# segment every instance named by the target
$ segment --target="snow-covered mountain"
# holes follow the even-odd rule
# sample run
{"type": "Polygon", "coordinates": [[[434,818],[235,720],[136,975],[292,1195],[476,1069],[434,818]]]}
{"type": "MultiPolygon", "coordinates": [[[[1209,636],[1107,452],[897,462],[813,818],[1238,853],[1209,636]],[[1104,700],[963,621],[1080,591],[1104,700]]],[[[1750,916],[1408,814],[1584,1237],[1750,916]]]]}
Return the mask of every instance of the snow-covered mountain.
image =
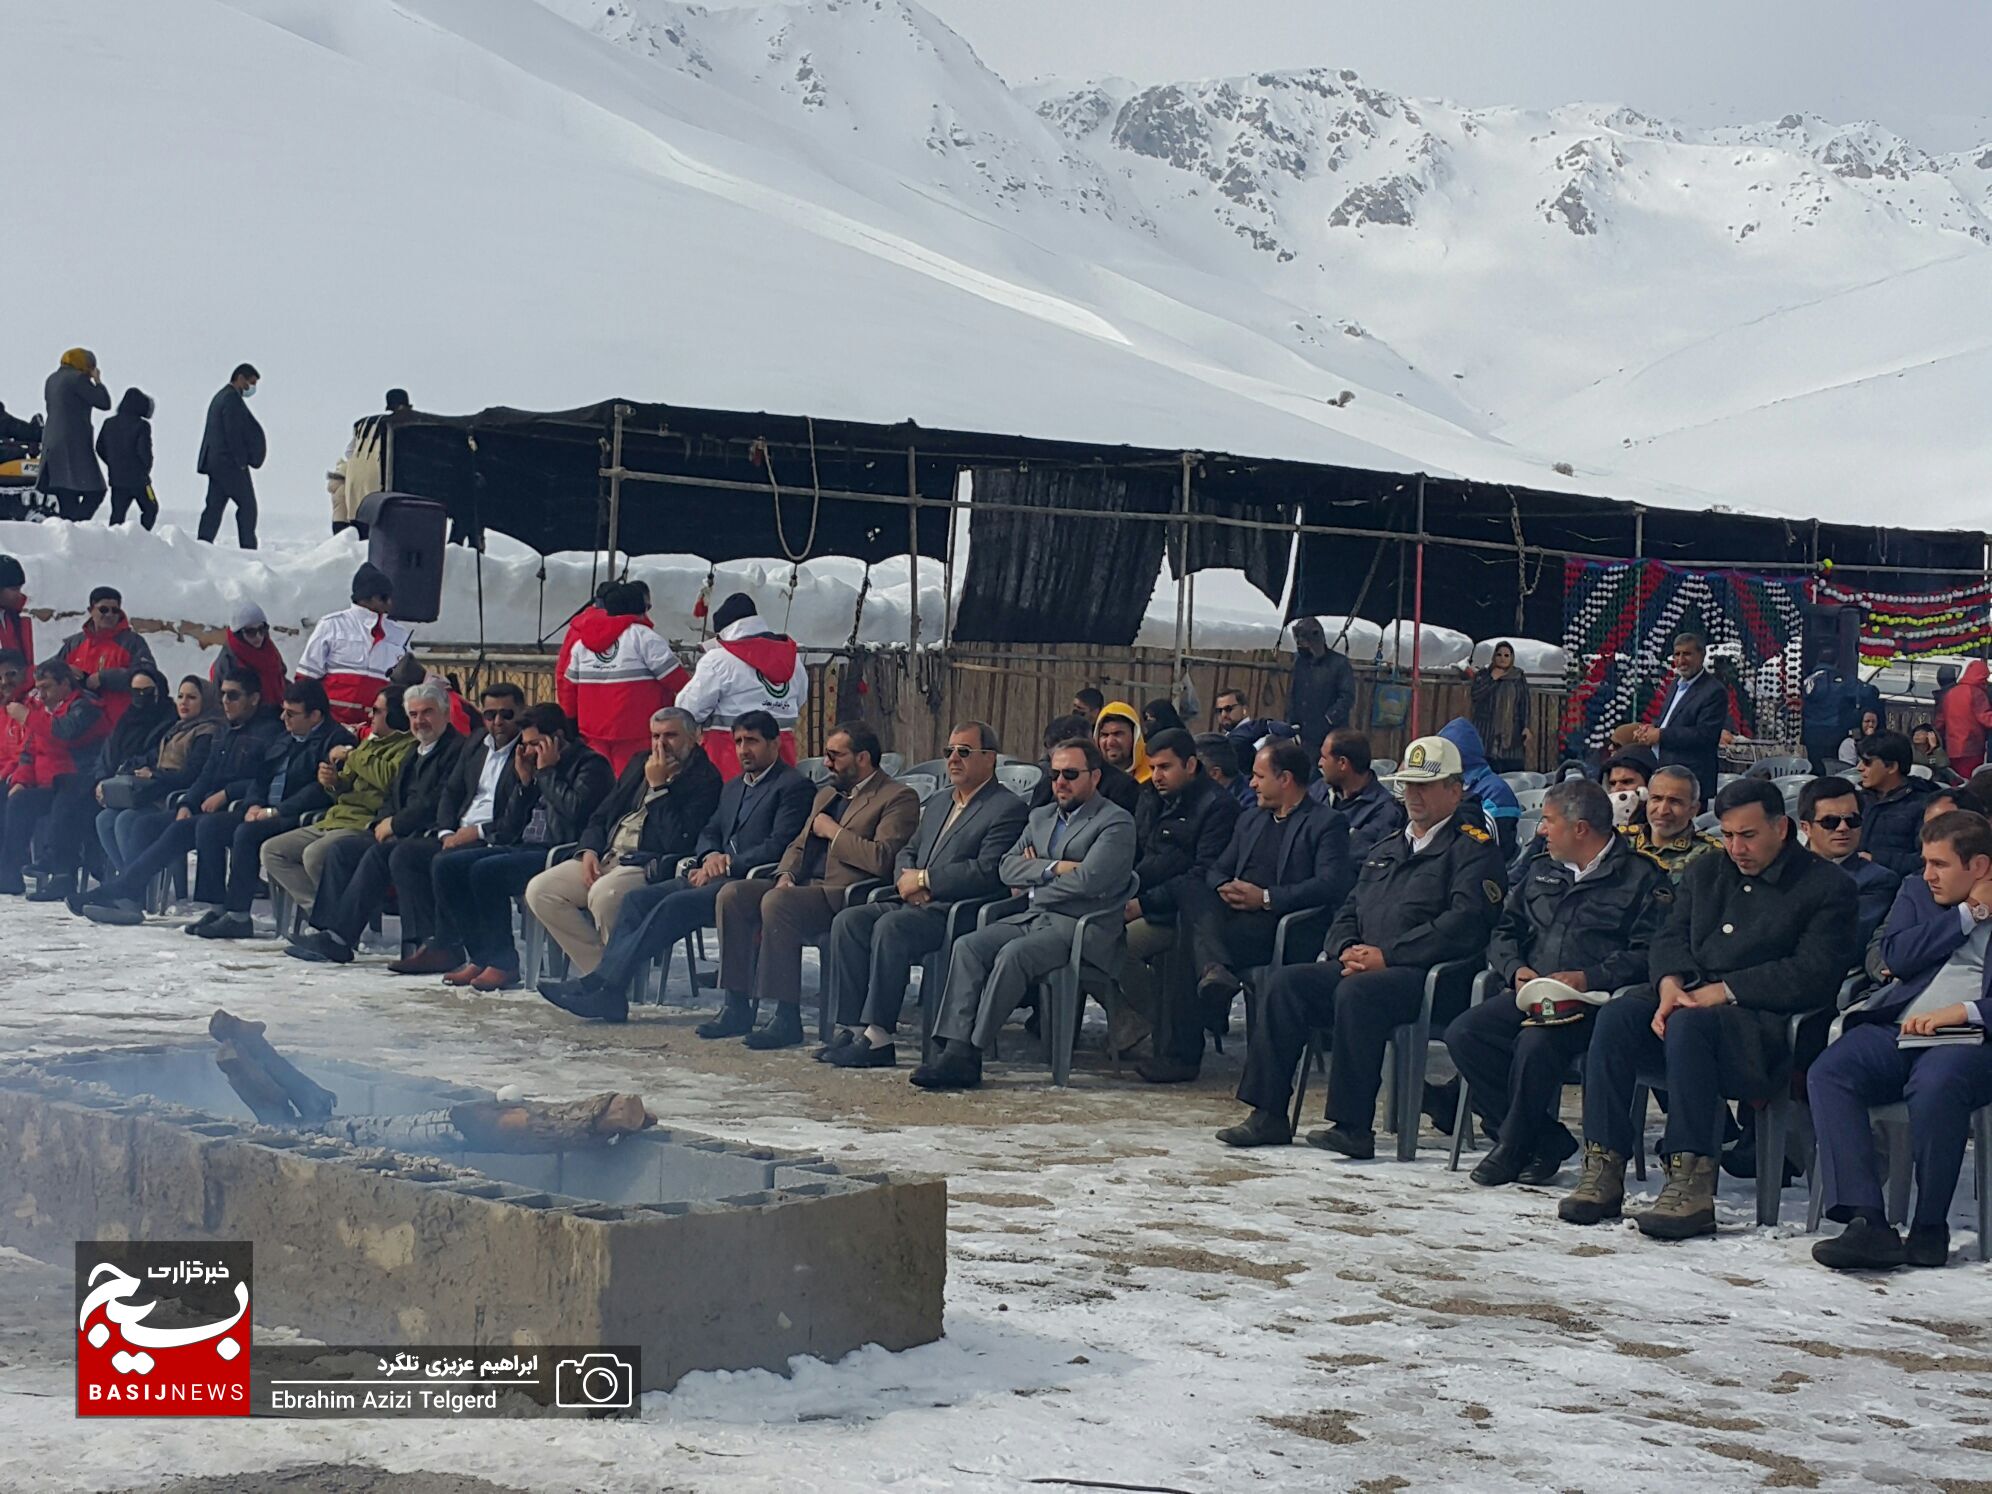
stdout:
{"type": "Polygon", "coordinates": [[[1329,66],[1227,79],[1012,89],[953,31],[907,0],[822,0],[715,10],[654,0],[98,0],[14,8],[0,123],[36,146],[36,222],[9,237],[19,297],[0,345],[0,397],[27,408],[60,348],[87,341],[112,375],[161,395],[160,442],[169,508],[189,477],[198,405],[241,356],[264,367],[273,522],[318,527],[318,473],[386,383],[407,384],[425,409],[572,405],[608,394],[1235,450],[1637,497],[1854,518],[1883,494],[1914,494],[1918,522],[1977,526],[1992,378],[1992,149],[1934,157],[1880,128],[1800,117],[1713,131],[1592,103],[1535,113],[1415,99],[1329,66]]]}

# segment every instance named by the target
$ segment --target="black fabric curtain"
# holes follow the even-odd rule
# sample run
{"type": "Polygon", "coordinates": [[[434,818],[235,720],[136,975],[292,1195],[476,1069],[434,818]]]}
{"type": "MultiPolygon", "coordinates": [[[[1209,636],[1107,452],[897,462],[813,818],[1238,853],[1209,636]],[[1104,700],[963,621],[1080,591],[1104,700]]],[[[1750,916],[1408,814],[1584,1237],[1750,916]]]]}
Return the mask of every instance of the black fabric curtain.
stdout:
{"type": "Polygon", "coordinates": [[[1084,642],[1123,646],[1132,645],[1156,583],[1165,542],[1165,525],[1152,522],[1116,523],[1071,513],[1168,513],[1180,479],[1174,474],[1116,474],[1100,469],[974,468],[969,553],[953,637],[964,642],[1084,642]],[[1023,505],[1043,513],[991,512],[985,505],[1023,505]]]}
{"type": "MultiPolygon", "coordinates": [[[[1236,568],[1277,607],[1284,598],[1293,546],[1291,533],[1192,523],[1188,528],[1188,569],[1190,573],[1217,568],[1236,568]]],[[[1292,505],[1247,504],[1203,497],[1192,489],[1192,514],[1271,523],[1292,523],[1292,505]]],[[[1180,577],[1186,569],[1173,531],[1168,548],[1171,577],[1180,577]]]]}

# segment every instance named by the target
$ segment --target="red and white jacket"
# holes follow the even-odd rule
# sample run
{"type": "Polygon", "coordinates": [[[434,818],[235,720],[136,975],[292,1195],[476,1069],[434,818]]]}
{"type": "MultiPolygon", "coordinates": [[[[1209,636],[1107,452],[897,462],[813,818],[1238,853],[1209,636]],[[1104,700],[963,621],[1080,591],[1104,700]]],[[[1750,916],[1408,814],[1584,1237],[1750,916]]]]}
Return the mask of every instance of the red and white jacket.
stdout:
{"type": "Polygon", "coordinates": [[[387,684],[390,672],[408,652],[413,629],[356,604],[321,618],[304,647],[296,669],[296,677],[320,679],[328,692],[335,721],[353,729],[366,725],[374,700],[387,684]]]}
{"type": "Polygon", "coordinates": [[[28,787],[54,788],[58,780],[77,771],[77,761],[107,735],[113,723],[97,698],[86,691],[77,690],[52,711],[43,705],[38,695],[30,704],[28,717],[24,725],[24,742],[12,776],[12,784],[28,787]]]}
{"type": "Polygon", "coordinates": [[[675,703],[689,676],[668,643],[643,617],[589,611],[575,621],[575,637],[561,663],[575,703],[573,711],[582,740],[609,759],[617,775],[631,758],[650,749],[650,719],[659,708],[675,703]]]}
{"type": "Polygon", "coordinates": [[[752,710],[769,711],[782,729],[792,731],[800,717],[809,684],[795,641],[775,633],[759,615],[751,615],[728,626],[706,648],[689,683],[679,693],[677,704],[708,726],[730,728],[737,716],[752,710]]]}

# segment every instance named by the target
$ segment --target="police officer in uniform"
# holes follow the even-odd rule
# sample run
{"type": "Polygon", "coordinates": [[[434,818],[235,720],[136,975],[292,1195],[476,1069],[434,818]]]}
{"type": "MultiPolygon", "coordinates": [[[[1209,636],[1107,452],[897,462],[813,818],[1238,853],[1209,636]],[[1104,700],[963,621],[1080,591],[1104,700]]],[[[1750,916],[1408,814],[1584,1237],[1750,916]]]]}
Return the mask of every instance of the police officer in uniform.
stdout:
{"type": "Polygon", "coordinates": [[[1619,832],[1637,851],[1656,862],[1677,886],[1688,867],[1697,859],[1721,848],[1721,842],[1714,836],[1695,829],[1693,822],[1698,812],[1700,786],[1694,774],[1685,767],[1671,765],[1657,769],[1648,780],[1645,823],[1626,826],[1619,832]]]}
{"type": "Polygon", "coordinates": [[[1669,1092],[1668,1122],[1661,1146],[1669,1179],[1652,1207],[1634,1218],[1644,1234],[1674,1240],[1715,1232],[1715,1177],[1725,1097],[1766,1099],[1786,1086],[1794,1056],[1786,1043],[1790,1015],[1832,1008],[1840,982],[1857,957],[1857,889],[1850,878],[1800,844],[1780,791],[1766,780],[1747,778],[1731,783],[1716,796],[1726,854],[1701,857],[1682,879],[1671,918],[1650,947],[1649,984],[1627,992],[1601,1009],[1586,1060],[1584,1092],[1584,1178],[1558,1207],[1566,1222],[1590,1225],[1622,1214],[1625,1163],[1642,1141],[1629,1109],[1633,1090],[1643,1076],[1669,1092]]]}
{"type": "Polygon", "coordinates": [[[1322,963],[1285,968],[1269,979],[1253,1028],[1238,1098],[1253,1108],[1246,1121],[1218,1132],[1218,1140],[1233,1146],[1283,1144],[1292,1140],[1287,1113],[1293,1078],[1312,1028],[1333,1027],[1328,1095],[1329,1128],[1308,1133],[1308,1143],[1360,1159],[1374,1156],[1373,1121],[1390,1030],[1417,1017],[1428,970],[1437,964],[1481,954],[1504,900],[1504,865],[1477,801],[1466,799],[1458,747],[1442,737],[1425,737],[1410,744],[1400,771],[1388,781],[1402,786],[1409,822],[1404,832],[1381,841],[1360,867],[1356,888],[1331,926],[1322,963]]]}
{"type": "Polygon", "coordinates": [[[1457,1067],[1467,1081],[1475,1111],[1497,1143],[1470,1174],[1482,1186],[1549,1182],[1579,1144],[1555,1116],[1566,1070],[1591,1041],[1594,1010],[1619,988],[1646,979],[1648,948],[1674,898],[1668,874],[1614,831],[1611,797],[1589,780],[1568,780],[1550,789],[1541,812],[1548,850],[1534,858],[1508,898],[1488,946],[1488,963],[1499,988],[1453,1021],[1444,1036],[1457,1067]]]}

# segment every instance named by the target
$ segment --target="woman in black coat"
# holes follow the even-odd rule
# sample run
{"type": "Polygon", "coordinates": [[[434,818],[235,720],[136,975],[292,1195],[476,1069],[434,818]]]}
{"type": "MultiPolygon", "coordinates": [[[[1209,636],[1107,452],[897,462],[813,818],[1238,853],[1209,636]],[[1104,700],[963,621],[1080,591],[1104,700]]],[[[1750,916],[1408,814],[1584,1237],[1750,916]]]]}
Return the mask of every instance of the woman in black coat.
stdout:
{"type": "Polygon", "coordinates": [[[158,517],[158,504],[152,490],[153,436],[150,420],[155,408],[154,401],[137,387],[127,388],[119,403],[117,413],[107,419],[98,436],[96,451],[108,471],[111,507],[109,523],[115,527],[124,523],[128,512],[136,506],[143,529],[152,530],[158,517]]]}
{"type": "Polygon", "coordinates": [[[42,464],[39,479],[40,490],[56,498],[59,518],[74,521],[87,519],[100,503],[107,486],[94,454],[93,409],[109,410],[111,401],[93,353],[81,347],[64,352],[60,364],[45,383],[46,419],[42,436],[42,464]]]}

